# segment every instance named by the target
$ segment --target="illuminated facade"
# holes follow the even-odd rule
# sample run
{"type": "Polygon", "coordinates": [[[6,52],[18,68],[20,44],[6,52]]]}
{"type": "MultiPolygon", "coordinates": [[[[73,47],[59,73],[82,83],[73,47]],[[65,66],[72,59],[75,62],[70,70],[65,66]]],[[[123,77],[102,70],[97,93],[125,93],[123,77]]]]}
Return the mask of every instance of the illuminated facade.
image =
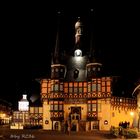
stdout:
{"type": "Polygon", "coordinates": [[[9,124],[11,120],[12,112],[12,104],[2,99],[0,99],[0,125],[7,124],[9,124]]]}
{"type": "Polygon", "coordinates": [[[43,105],[43,129],[50,130],[63,130],[65,121],[67,120],[69,124],[71,130],[76,131],[88,131],[96,129],[101,130],[109,130],[111,126],[118,126],[120,122],[130,122],[131,127],[134,123],[134,119],[138,120],[137,119],[136,109],[137,107],[137,101],[136,99],[116,97],[113,94],[112,86],[113,78],[108,76],[102,76],[102,64],[95,59],[94,50],[93,39],[91,42],[89,49],[89,53],[86,53],[82,44],[83,30],[83,25],[79,19],[75,25],[75,46],[73,52],[66,55],[62,54],[59,35],[59,31],[57,34],[56,44],[54,52],[52,59],[51,70],[51,75],[49,79],[40,79],[41,85],[41,97],[43,105]]]}
{"type": "Polygon", "coordinates": [[[21,111],[29,111],[29,101],[27,99],[27,95],[23,95],[22,101],[21,99],[18,103],[18,110],[21,111]]]}
{"type": "Polygon", "coordinates": [[[23,95],[23,97],[18,103],[18,111],[13,111],[12,118],[12,122],[10,128],[13,129],[17,129],[32,128],[42,128],[43,112],[42,106],[30,105],[29,107],[29,101],[27,99],[27,95],[23,95]]]}

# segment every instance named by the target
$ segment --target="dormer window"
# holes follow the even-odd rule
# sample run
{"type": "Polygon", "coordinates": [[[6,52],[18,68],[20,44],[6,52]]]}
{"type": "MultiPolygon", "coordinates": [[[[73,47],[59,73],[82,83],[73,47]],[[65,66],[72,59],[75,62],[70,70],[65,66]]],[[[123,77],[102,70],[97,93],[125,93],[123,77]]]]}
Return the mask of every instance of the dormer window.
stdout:
{"type": "Polygon", "coordinates": [[[78,78],[79,72],[78,68],[77,70],[76,68],[74,71],[74,78],[78,78]]]}
{"type": "Polygon", "coordinates": [[[88,71],[90,71],[90,68],[88,68],[88,71]]]}
{"type": "Polygon", "coordinates": [[[55,71],[58,72],[58,68],[56,68],[55,71]]]}
{"type": "Polygon", "coordinates": [[[63,69],[60,69],[60,72],[63,72],[63,69]]]}

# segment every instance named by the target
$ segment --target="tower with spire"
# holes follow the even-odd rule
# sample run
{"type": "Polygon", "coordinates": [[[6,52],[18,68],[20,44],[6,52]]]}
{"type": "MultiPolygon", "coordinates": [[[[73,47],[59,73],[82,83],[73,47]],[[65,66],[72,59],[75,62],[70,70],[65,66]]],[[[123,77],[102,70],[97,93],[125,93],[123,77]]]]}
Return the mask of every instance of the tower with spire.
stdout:
{"type": "Polygon", "coordinates": [[[91,16],[90,20],[91,18],[90,35],[90,48],[88,57],[88,61],[86,66],[87,72],[87,78],[88,80],[92,80],[94,78],[101,77],[102,73],[101,71],[102,67],[102,63],[98,62],[97,58],[95,57],[97,57],[97,53],[95,48],[95,44],[94,31],[94,25],[93,27],[94,23],[94,19],[93,21],[94,17],[94,12],[95,11],[91,10],[91,16]]]}

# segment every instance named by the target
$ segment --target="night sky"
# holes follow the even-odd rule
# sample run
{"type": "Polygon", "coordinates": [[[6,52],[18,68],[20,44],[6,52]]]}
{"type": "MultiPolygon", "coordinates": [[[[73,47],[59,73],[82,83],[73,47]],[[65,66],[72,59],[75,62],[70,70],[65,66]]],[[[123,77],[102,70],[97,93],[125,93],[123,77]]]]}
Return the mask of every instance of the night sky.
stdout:
{"type": "Polygon", "coordinates": [[[90,30],[90,8],[94,9],[94,26],[95,44],[96,48],[98,48],[101,60],[102,64],[103,63],[105,75],[118,76],[120,81],[116,87],[118,87],[118,94],[123,94],[127,96],[130,96],[135,86],[135,84],[140,78],[140,61],[139,48],[140,44],[139,37],[139,25],[140,27],[139,16],[140,10],[136,7],[130,4],[129,6],[124,5],[122,6],[113,4],[115,5],[110,6],[108,5],[95,7],[94,5],[89,7],[83,8],[81,7],[77,9],[73,7],[68,8],[66,7],[60,8],[56,8],[52,6],[50,10],[46,6],[41,7],[41,6],[24,6],[13,9],[13,14],[10,14],[10,19],[12,24],[13,25],[9,27],[12,28],[14,37],[12,37],[16,52],[15,50],[14,56],[16,57],[15,61],[15,73],[14,78],[16,83],[16,89],[13,93],[1,94],[1,98],[9,100],[15,105],[25,92],[30,97],[40,94],[39,84],[36,79],[49,76],[51,60],[51,54],[55,45],[55,40],[57,29],[57,11],[61,11],[61,18],[63,26],[62,33],[63,31],[63,39],[64,41],[63,46],[67,51],[71,50],[74,46],[74,25],[78,17],[80,16],[85,28],[84,30],[86,35],[85,40],[87,40],[87,48],[89,45],[89,36],[88,34],[90,30]]]}

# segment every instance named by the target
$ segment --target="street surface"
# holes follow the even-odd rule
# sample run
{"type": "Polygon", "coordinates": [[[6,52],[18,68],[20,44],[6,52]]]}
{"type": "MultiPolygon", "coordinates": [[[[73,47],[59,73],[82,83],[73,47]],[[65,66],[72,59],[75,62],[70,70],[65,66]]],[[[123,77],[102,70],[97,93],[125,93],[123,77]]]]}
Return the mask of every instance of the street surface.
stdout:
{"type": "MultiPolygon", "coordinates": [[[[111,136],[110,136],[109,132],[104,131],[100,131],[84,132],[71,132],[70,134],[66,134],[63,132],[54,131],[50,131],[34,129],[18,130],[12,130],[6,127],[0,127],[0,139],[11,140],[119,140],[119,138],[114,138],[111,136]]],[[[139,140],[137,139],[130,139],[133,140],[139,140]]]]}

